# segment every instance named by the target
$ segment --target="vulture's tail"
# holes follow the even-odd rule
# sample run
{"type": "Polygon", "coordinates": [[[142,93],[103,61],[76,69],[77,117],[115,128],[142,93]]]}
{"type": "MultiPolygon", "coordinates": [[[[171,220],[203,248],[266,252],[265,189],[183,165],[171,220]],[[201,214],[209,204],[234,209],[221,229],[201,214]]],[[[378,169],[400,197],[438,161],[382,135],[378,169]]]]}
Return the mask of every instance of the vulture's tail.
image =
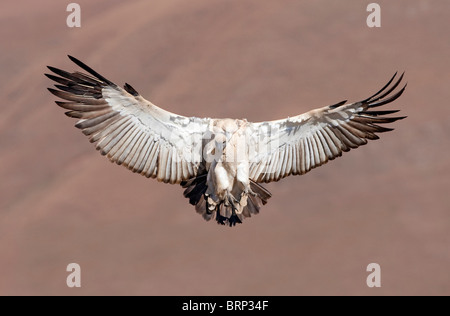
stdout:
{"type": "Polygon", "coordinates": [[[189,199],[189,203],[195,206],[197,213],[201,214],[204,219],[208,221],[214,217],[219,224],[233,226],[237,223],[241,223],[245,217],[251,217],[251,215],[258,214],[261,207],[266,204],[268,199],[272,196],[270,192],[256,182],[252,181],[250,183],[250,188],[256,195],[248,195],[247,205],[243,209],[241,213],[237,213],[231,204],[226,205],[223,201],[216,205],[215,209],[211,211],[208,204],[205,194],[207,189],[207,175],[204,174],[186,181],[181,182],[181,186],[185,189],[184,196],[189,199]]]}

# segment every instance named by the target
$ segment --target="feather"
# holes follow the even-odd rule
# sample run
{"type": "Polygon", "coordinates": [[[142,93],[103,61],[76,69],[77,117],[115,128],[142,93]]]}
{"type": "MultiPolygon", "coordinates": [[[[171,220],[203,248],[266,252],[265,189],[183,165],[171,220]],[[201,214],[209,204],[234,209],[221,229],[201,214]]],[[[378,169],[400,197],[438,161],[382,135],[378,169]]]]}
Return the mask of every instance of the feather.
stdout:
{"type": "MultiPolygon", "coordinates": [[[[377,98],[372,98],[369,102],[369,107],[373,107],[372,101],[373,102],[375,102],[382,99],[391,93],[399,84],[402,80],[404,75],[404,72],[400,77],[394,84],[393,86],[392,86],[386,91],[381,95],[376,97],[377,98]]],[[[400,89],[402,90],[398,93],[401,95],[404,89],[400,89]]],[[[388,101],[387,103],[389,103],[388,101]]]]}
{"type": "Polygon", "coordinates": [[[304,150],[303,154],[303,158],[305,162],[303,170],[304,170],[303,174],[304,173],[308,172],[311,168],[311,157],[310,153],[308,139],[306,138],[304,138],[302,139],[303,143],[303,150],[304,150]]]}
{"type": "Polygon", "coordinates": [[[314,167],[316,163],[315,161],[315,157],[313,145],[311,139],[311,138],[308,134],[308,137],[306,137],[306,143],[308,147],[309,157],[310,164],[308,170],[308,171],[314,167]]]}
{"type": "Polygon", "coordinates": [[[294,144],[291,148],[292,160],[292,173],[293,175],[297,175],[300,173],[299,166],[298,148],[298,144],[294,144]]]}
{"type": "Polygon", "coordinates": [[[359,138],[365,138],[366,136],[366,134],[367,126],[358,126],[357,123],[350,121],[341,125],[353,135],[359,138]]]}
{"type": "Polygon", "coordinates": [[[339,137],[342,142],[347,148],[342,150],[347,151],[348,151],[352,148],[356,148],[358,147],[357,144],[352,142],[349,138],[354,138],[354,136],[352,135],[342,127],[339,125],[334,128],[334,133],[339,137]]]}
{"type": "Polygon", "coordinates": [[[80,121],[74,126],[80,129],[84,129],[87,128],[92,127],[101,123],[119,114],[120,113],[112,111],[104,115],[94,118],[83,120],[80,121]]]}
{"type": "Polygon", "coordinates": [[[143,141],[145,138],[145,133],[139,130],[138,131],[134,148],[133,148],[131,153],[124,162],[124,163],[129,169],[133,171],[134,169],[134,165],[135,165],[143,146],[143,141]]]}
{"type": "Polygon", "coordinates": [[[110,152],[113,147],[118,143],[123,135],[128,129],[132,127],[132,122],[129,120],[123,120],[112,133],[108,134],[103,139],[98,142],[96,146],[97,150],[101,150],[102,155],[108,155],[109,158],[110,156],[110,152]]]}
{"type": "Polygon", "coordinates": [[[116,116],[103,122],[97,125],[90,128],[84,129],[83,131],[86,135],[90,135],[90,142],[100,142],[96,145],[97,149],[107,144],[114,136],[118,134],[121,129],[121,126],[125,127],[124,123],[125,124],[131,124],[128,118],[124,117],[116,116]]]}
{"type": "Polygon", "coordinates": [[[145,176],[148,177],[157,177],[159,170],[158,164],[160,151],[161,147],[157,142],[154,142],[154,143],[145,167],[144,166],[145,176]]]}
{"type": "Polygon", "coordinates": [[[135,96],[139,96],[139,94],[132,86],[127,83],[125,83],[124,87],[125,91],[126,91],[132,95],[135,96]]]}
{"type": "Polygon", "coordinates": [[[104,77],[99,74],[91,68],[86,65],[74,57],[68,55],[69,59],[79,66],[79,67],[83,69],[89,73],[103,82],[111,86],[117,87],[116,85],[104,77]]]}
{"type": "Polygon", "coordinates": [[[328,157],[331,156],[331,153],[325,140],[322,135],[321,130],[318,130],[314,135],[319,152],[319,156],[321,164],[325,163],[328,161],[328,157]]]}
{"type": "Polygon", "coordinates": [[[395,72],[395,73],[392,78],[388,81],[388,83],[384,86],[377,92],[373,95],[368,98],[361,101],[359,102],[361,103],[365,103],[369,101],[377,96],[381,93],[389,86],[396,76],[398,72],[395,72]]]}
{"type": "Polygon", "coordinates": [[[56,104],[61,107],[65,109],[77,111],[81,111],[86,112],[102,110],[106,109],[110,109],[109,105],[106,104],[100,105],[83,104],[74,102],[67,102],[55,101],[56,104]]]}
{"type": "Polygon", "coordinates": [[[149,158],[152,151],[154,142],[153,141],[151,137],[148,137],[144,139],[144,144],[140,155],[139,155],[135,169],[136,172],[145,176],[146,176],[145,167],[147,163],[149,163],[150,158],[149,158]]]}
{"type": "Polygon", "coordinates": [[[330,137],[325,129],[318,131],[322,144],[323,147],[328,158],[329,159],[333,159],[339,152],[336,147],[333,141],[330,137]]]}
{"type": "Polygon", "coordinates": [[[170,183],[172,184],[177,183],[182,179],[178,180],[180,178],[181,178],[179,171],[180,171],[179,164],[177,161],[178,160],[177,153],[175,148],[172,148],[172,161],[170,179],[170,183]]]}
{"type": "Polygon", "coordinates": [[[377,107],[384,105],[388,103],[390,103],[394,101],[400,97],[403,93],[406,88],[406,83],[405,86],[395,94],[392,96],[379,102],[375,103],[371,103],[369,106],[370,108],[377,107]]]}
{"type": "Polygon", "coordinates": [[[315,142],[317,150],[318,161],[320,165],[325,162],[327,161],[327,157],[325,154],[322,142],[321,141],[318,134],[319,131],[317,131],[313,134],[313,138],[315,142]]]}
{"type": "Polygon", "coordinates": [[[266,189],[265,188],[254,181],[251,180],[250,183],[250,187],[252,191],[258,195],[261,200],[263,204],[266,204],[268,199],[272,197],[272,194],[266,189]]]}
{"type": "Polygon", "coordinates": [[[343,105],[348,101],[346,100],[339,102],[333,105],[330,105],[329,108],[332,109],[338,108],[338,107],[343,105]]]}
{"type": "MultiPolygon", "coordinates": [[[[67,83],[65,83],[69,85],[78,84],[89,85],[94,87],[98,85],[102,85],[103,83],[102,82],[86,76],[88,78],[86,79],[82,77],[84,76],[80,76],[80,73],[70,73],[60,69],[54,67],[48,66],[46,67],[54,73],[64,78],[68,79],[67,83]]],[[[61,78],[51,75],[46,76],[59,83],[64,84],[62,78],[61,78]]]]}
{"type": "Polygon", "coordinates": [[[159,154],[158,163],[157,181],[164,181],[166,177],[167,171],[165,170],[169,168],[167,163],[169,152],[169,151],[165,146],[161,146],[159,154]]]}
{"type": "Polygon", "coordinates": [[[284,176],[288,176],[291,172],[292,174],[292,169],[293,151],[293,146],[287,145],[286,150],[286,156],[283,171],[282,169],[282,173],[284,176]]]}
{"type": "Polygon", "coordinates": [[[279,157],[276,168],[275,169],[274,175],[274,179],[277,180],[283,177],[284,176],[283,171],[283,170],[285,167],[286,145],[285,147],[280,150],[279,153],[279,157]]]}
{"type": "Polygon", "coordinates": [[[84,96],[76,95],[72,93],[64,91],[52,89],[53,88],[48,88],[49,91],[56,96],[62,99],[64,99],[70,101],[75,101],[75,102],[88,104],[95,105],[103,105],[107,102],[103,99],[98,99],[91,96],[84,96]]]}
{"type": "Polygon", "coordinates": [[[134,128],[130,130],[128,138],[123,147],[121,151],[123,151],[122,152],[118,158],[118,164],[125,164],[126,167],[127,165],[126,160],[129,156],[133,156],[131,154],[133,149],[136,144],[137,139],[136,136],[138,135],[139,131],[140,130],[136,127],[132,127],[134,128]]]}
{"type": "Polygon", "coordinates": [[[123,131],[123,135],[118,136],[119,141],[117,143],[111,150],[108,155],[109,158],[113,161],[120,165],[124,162],[121,158],[123,153],[127,148],[131,139],[131,137],[134,132],[136,127],[132,124],[129,125],[131,126],[123,131]]]}
{"type": "Polygon", "coordinates": [[[270,164],[269,179],[269,181],[275,181],[276,177],[275,176],[277,171],[279,158],[280,158],[280,152],[278,149],[275,154],[275,155],[271,156],[273,157],[273,159],[270,164]]]}
{"type": "Polygon", "coordinates": [[[182,179],[188,179],[190,175],[189,173],[188,164],[190,163],[185,160],[183,158],[180,163],[181,167],[182,177],[182,179]]]}
{"type": "Polygon", "coordinates": [[[166,148],[167,152],[167,157],[165,162],[163,162],[165,166],[165,170],[166,170],[163,180],[164,183],[170,183],[171,175],[176,171],[172,169],[173,165],[172,166],[173,154],[172,148],[166,148]]]}
{"type": "Polygon", "coordinates": [[[90,112],[82,111],[71,111],[65,112],[66,115],[73,118],[86,119],[90,119],[102,116],[110,113],[112,111],[108,108],[104,109],[103,109],[96,111],[88,111],[90,112]]]}
{"type": "Polygon", "coordinates": [[[93,136],[94,137],[98,140],[102,139],[103,137],[107,135],[107,133],[112,126],[120,125],[123,122],[127,120],[127,118],[119,115],[116,115],[94,126],[82,129],[82,133],[87,136],[89,136],[90,141],[93,136]]]}
{"type": "Polygon", "coordinates": [[[326,125],[323,129],[323,130],[328,136],[331,141],[331,143],[329,143],[331,149],[334,155],[341,155],[342,143],[342,142],[334,132],[334,129],[331,128],[327,126],[326,125]]]}

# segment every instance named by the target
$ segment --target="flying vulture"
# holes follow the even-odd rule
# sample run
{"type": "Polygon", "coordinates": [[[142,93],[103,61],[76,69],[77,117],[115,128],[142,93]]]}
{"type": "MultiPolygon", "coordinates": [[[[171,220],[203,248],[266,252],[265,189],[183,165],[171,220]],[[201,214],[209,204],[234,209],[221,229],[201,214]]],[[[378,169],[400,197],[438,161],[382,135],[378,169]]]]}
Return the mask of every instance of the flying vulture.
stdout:
{"type": "Polygon", "coordinates": [[[383,88],[369,98],[354,103],[340,102],[285,119],[255,123],[242,119],[223,119],[187,117],[168,112],[145,99],[132,87],[126,83],[123,88],[110,81],[74,57],[68,56],[72,61],[86,72],[69,72],[48,66],[53,73],[45,75],[56,83],[56,89],[49,88],[50,92],[65,101],[55,101],[59,106],[68,110],[65,115],[79,119],[76,125],[96,148],[111,161],[124,166],[133,172],[156,179],[164,183],[179,184],[185,189],[184,195],[206,221],[214,218],[218,223],[232,226],[257,213],[272,195],[260,184],[279,180],[290,175],[301,175],[340,156],[345,152],[379,138],[376,134],[393,130],[380,125],[405,118],[388,116],[399,110],[371,110],[395,100],[401,96],[407,86],[396,89],[402,80],[403,74],[396,79],[397,72],[383,88]]]}

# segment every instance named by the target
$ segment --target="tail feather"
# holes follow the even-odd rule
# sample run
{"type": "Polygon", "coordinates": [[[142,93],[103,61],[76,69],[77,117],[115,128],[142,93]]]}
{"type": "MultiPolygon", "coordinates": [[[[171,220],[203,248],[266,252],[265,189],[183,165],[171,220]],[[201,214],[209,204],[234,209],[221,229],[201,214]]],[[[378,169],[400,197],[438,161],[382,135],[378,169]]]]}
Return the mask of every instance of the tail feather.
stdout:
{"type": "Polygon", "coordinates": [[[195,205],[196,205],[200,202],[204,195],[207,189],[206,180],[207,179],[206,174],[202,174],[204,175],[197,176],[196,178],[189,179],[191,180],[181,182],[181,186],[186,189],[183,193],[185,197],[190,199],[189,200],[190,204],[195,205]]]}
{"type": "Polygon", "coordinates": [[[233,210],[231,206],[225,206],[223,202],[217,208],[221,209],[221,208],[225,210],[222,213],[221,211],[217,212],[216,216],[216,220],[219,224],[223,225],[227,225],[231,227],[236,225],[238,223],[242,223],[243,218],[243,214],[238,214],[233,210]],[[226,214],[228,216],[223,216],[222,214],[226,214]]]}
{"type": "Polygon", "coordinates": [[[214,216],[214,213],[209,211],[207,207],[207,203],[204,197],[202,196],[200,200],[195,206],[196,212],[198,213],[207,221],[211,220],[214,216]]]}
{"type": "Polygon", "coordinates": [[[272,195],[269,191],[259,184],[251,180],[250,185],[251,190],[258,195],[258,196],[261,200],[263,205],[264,205],[268,202],[267,201],[272,195]]]}
{"type": "Polygon", "coordinates": [[[249,213],[249,217],[253,214],[255,215],[259,213],[260,206],[258,208],[252,200],[253,197],[251,196],[250,195],[248,203],[243,213],[245,212],[245,211],[249,213]]]}
{"type": "Polygon", "coordinates": [[[249,194],[247,198],[247,205],[243,208],[241,213],[238,213],[231,203],[220,202],[215,207],[211,207],[205,194],[207,190],[207,175],[203,174],[187,181],[182,181],[181,186],[185,189],[184,196],[189,199],[190,204],[195,205],[196,210],[204,219],[208,221],[214,218],[218,223],[223,225],[234,226],[238,223],[242,223],[243,219],[259,213],[261,207],[266,204],[268,199],[272,196],[270,192],[260,185],[252,181],[250,183],[250,188],[256,195],[249,194]]]}

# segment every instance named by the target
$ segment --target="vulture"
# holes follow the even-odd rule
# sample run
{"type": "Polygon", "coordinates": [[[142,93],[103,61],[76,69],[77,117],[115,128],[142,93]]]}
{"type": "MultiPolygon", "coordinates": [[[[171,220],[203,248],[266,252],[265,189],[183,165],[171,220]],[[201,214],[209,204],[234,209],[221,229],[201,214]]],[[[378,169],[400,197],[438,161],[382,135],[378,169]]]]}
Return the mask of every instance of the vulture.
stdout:
{"type": "Polygon", "coordinates": [[[51,66],[47,68],[54,74],[44,74],[56,83],[54,88],[48,89],[52,94],[65,101],[56,101],[57,105],[68,110],[65,115],[78,119],[76,125],[102,155],[107,156],[109,160],[147,177],[155,178],[161,182],[181,185],[184,189],[184,195],[205,220],[215,219],[219,224],[233,226],[254,214],[258,214],[262,206],[266,204],[272,194],[260,184],[279,180],[290,175],[302,175],[353,149],[379,138],[377,134],[393,130],[381,125],[405,118],[405,116],[389,116],[400,110],[382,110],[374,109],[399,99],[407,85],[399,87],[404,75],[397,76],[397,72],[377,93],[361,101],[350,103],[344,101],[284,119],[254,123],[243,119],[226,119],[186,117],[164,110],[144,98],[127,82],[123,88],[110,81],[76,58],[69,56],[70,60],[85,71],[68,72],[51,66]]]}

